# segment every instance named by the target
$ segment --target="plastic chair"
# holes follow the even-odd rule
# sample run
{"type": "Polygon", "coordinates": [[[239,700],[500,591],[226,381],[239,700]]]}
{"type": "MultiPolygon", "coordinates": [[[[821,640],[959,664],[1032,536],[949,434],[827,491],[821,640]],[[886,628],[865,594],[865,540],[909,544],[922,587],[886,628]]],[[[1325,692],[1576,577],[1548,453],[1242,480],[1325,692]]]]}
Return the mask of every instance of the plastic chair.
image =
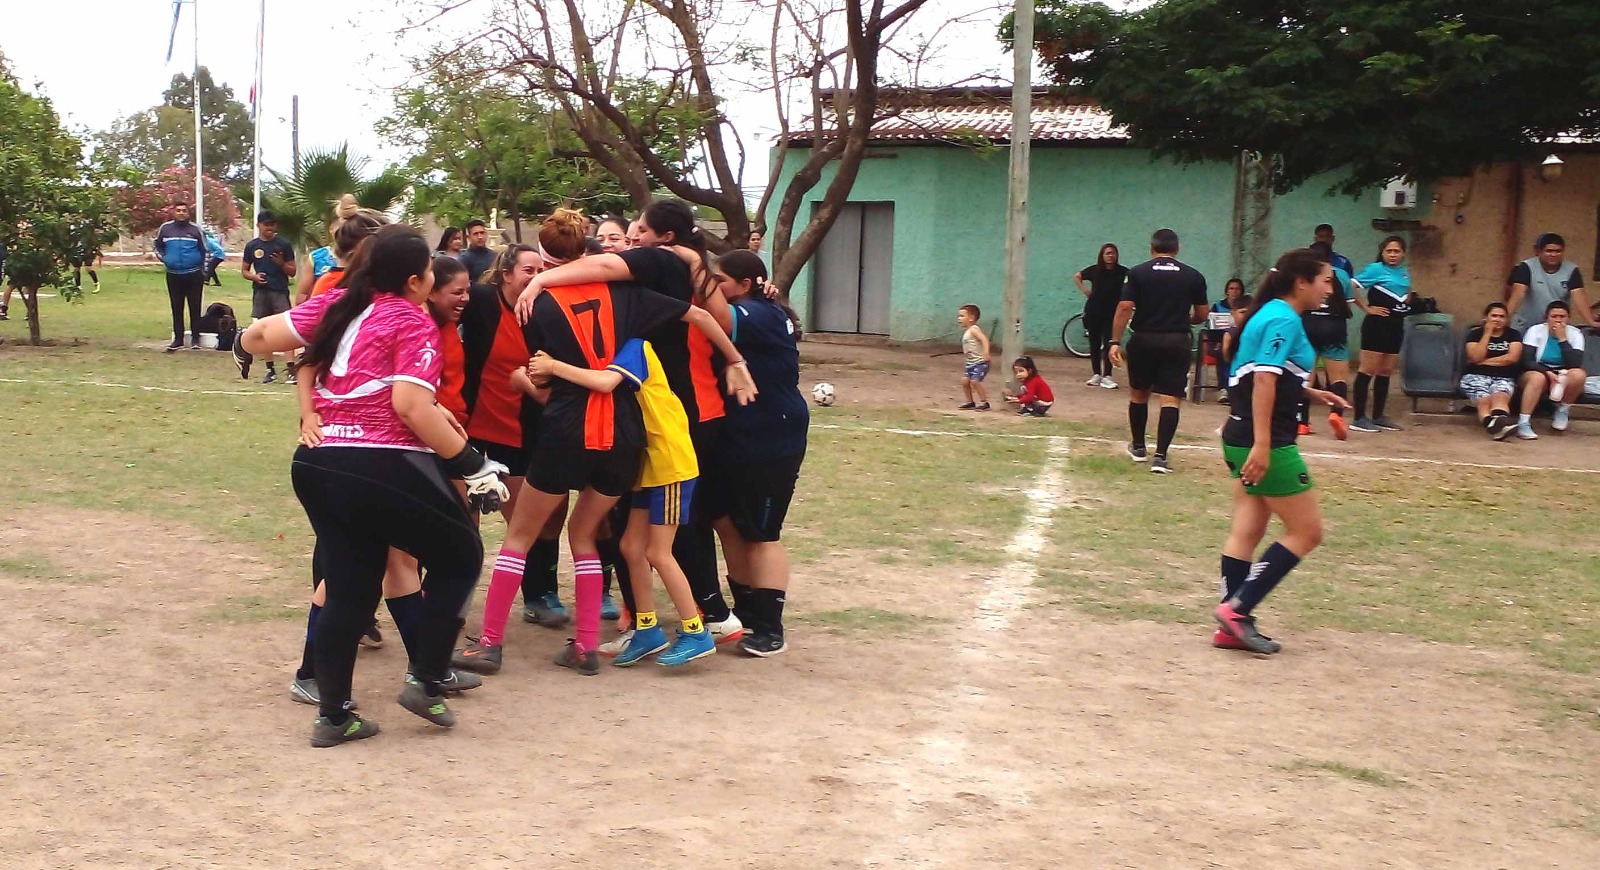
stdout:
{"type": "Polygon", "coordinates": [[[1412,412],[1417,414],[1419,401],[1425,398],[1444,399],[1453,401],[1460,398],[1459,383],[1464,363],[1464,348],[1455,332],[1452,318],[1447,315],[1424,315],[1408,318],[1405,328],[1406,334],[1401,352],[1400,369],[1403,393],[1412,400],[1412,412]]]}

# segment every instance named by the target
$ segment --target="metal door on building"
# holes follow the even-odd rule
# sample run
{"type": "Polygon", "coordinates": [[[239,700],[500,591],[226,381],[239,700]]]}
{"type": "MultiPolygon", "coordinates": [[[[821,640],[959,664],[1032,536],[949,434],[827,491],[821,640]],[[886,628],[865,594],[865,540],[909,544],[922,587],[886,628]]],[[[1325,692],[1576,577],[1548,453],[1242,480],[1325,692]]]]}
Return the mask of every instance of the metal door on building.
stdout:
{"type": "Polygon", "coordinates": [[[890,293],[892,278],[894,204],[890,202],[845,203],[838,218],[820,245],[813,270],[814,330],[825,332],[889,335],[890,331],[890,293]]]}

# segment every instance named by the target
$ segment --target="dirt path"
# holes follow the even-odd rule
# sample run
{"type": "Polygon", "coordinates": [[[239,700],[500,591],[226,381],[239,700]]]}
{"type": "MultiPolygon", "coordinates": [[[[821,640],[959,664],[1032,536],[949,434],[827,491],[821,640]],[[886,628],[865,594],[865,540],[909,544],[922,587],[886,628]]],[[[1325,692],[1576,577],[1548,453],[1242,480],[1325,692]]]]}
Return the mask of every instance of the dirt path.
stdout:
{"type": "MultiPolygon", "coordinates": [[[[1593,867],[1600,858],[1600,803],[1593,764],[1600,734],[1587,720],[1547,717],[1548,702],[1503,688],[1509,674],[1548,684],[1553,676],[1516,655],[1326,632],[1299,637],[1273,661],[1209,650],[1200,631],[1141,623],[1104,623],[992,593],[995,576],[920,571],[914,596],[903,572],[882,567],[799,566],[795,609],[927,603],[938,620],[880,639],[803,629],[789,655],[761,663],[722,655],[682,674],[649,667],[583,678],[547,665],[562,637],[514,624],[504,673],[457,705],[462,724],[442,734],[391,704],[404,658],[396,642],[361,657],[358,700],[385,729],[378,739],[329,751],[306,747],[311,709],[289,702],[284,691],[302,630],[302,611],[269,568],[192,529],[113,514],[54,509],[9,515],[0,534],[0,637],[7,638],[9,720],[0,748],[0,807],[11,835],[0,841],[3,867],[570,866],[954,867],[1015,866],[1593,867]],[[1007,615],[1000,635],[972,637],[984,601],[1007,615]]],[[[1600,692],[1594,679],[1560,678],[1568,695],[1600,692]]]]}

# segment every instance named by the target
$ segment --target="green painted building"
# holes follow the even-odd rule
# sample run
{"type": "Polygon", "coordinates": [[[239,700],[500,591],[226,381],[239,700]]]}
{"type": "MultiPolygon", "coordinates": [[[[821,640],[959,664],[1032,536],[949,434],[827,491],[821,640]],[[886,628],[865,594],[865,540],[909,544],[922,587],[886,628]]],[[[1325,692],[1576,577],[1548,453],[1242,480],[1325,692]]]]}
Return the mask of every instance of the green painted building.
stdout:
{"type": "MultiPolygon", "coordinates": [[[[955,312],[964,302],[980,305],[986,330],[999,321],[1003,282],[1010,119],[1009,88],[921,91],[901,113],[875,124],[873,142],[850,196],[850,204],[790,293],[811,331],[883,335],[898,341],[952,341],[956,337],[955,312]]],[[[1215,299],[1229,276],[1239,274],[1252,286],[1280,251],[1309,243],[1317,223],[1332,223],[1338,235],[1336,248],[1359,266],[1372,260],[1382,235],[1373,221],[1409,217],[1409,211],[1383,207],[1379,190],[1358,198],[1326,195],[1331,183],[1312,182],[1283,197],[1270,196],[1250,161],[1180,166],[1131,147],[1108,115],[1090,103],[1039,93],[1034,104],[1025,332],[1029,348],[1059,349],[1062,323],[1083,306],[1071,275],[1092,263],[1102,242],[1117,243],[1125,266],[1147,260],[1150,232],[1166,225],[1181,235],[1181,259],[1204,271],[1215,299]]],[[[793,140],[779,188],[806,159],[810,142],[793,140]]],[[[833,176],[827,169],[805,208],[813,208],[833,176]]]]}

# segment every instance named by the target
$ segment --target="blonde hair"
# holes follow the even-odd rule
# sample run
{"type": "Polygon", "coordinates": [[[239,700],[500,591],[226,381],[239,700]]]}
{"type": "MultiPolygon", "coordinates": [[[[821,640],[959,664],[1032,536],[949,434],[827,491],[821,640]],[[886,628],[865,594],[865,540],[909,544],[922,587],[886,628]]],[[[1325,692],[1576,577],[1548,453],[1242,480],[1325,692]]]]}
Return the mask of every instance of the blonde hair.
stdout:
{"type": "MultiPolygon", "coordinates": [[[[336,248],[336,240],[344,223],[357,215],[362,210],[354,194],[347,193],[330,202],[334,210],[334,219],[327,227],[328,246],[336,248]]],[[[339,256],[336,249],[335,256],[339,256]]]]}
{"type": "Polygon", "coordinates": [[[558,208],[541,221],[539,233],[539,247],[546,258],[567,261],[575,260],[585,253],[589,234],[589,220],[581,211],[567,208],[558,208]]]}

